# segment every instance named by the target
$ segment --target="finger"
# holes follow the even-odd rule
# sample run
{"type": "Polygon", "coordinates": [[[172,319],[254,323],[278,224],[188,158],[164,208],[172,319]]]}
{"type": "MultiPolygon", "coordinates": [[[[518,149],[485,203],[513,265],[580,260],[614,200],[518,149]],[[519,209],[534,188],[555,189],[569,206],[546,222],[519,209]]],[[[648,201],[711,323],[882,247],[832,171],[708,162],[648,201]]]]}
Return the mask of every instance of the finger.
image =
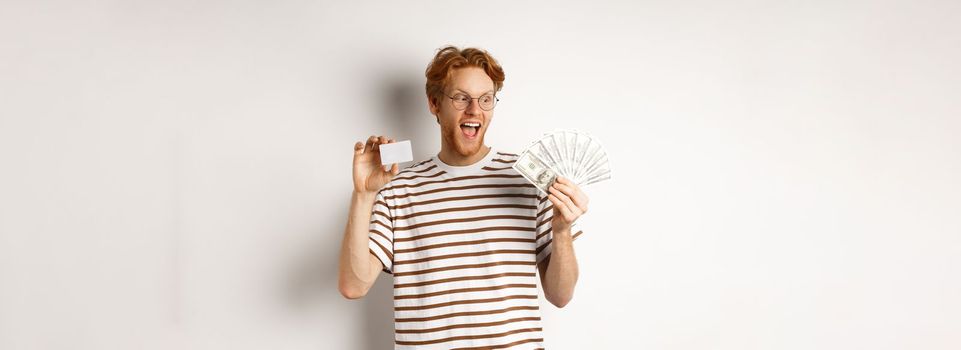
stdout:
{"type": "Polygon", "coordinates": [[[559,210],[563,209],[564,212],[570,212],[571,208],[567,204],[562,198],[564,195],[554,187],[550,187],[549,190],[549,198],[552,196],[557,202],[552,201],[559,210]]]}
{"type": "Polygon", "coordinates": [[[572,221],[579,217],[582,213],[581,209],[574,203],[573,202],[571,198],[565,195],[562,195],[558,197],[560,197],[562,201],[564,201],[567,206],[569,210],[573,215],[570,217],[572,221]]]}
{"type": "Polygon", "coordinates": [[[365,152],[365,153],[368,152],[373,151],[375,142],[376,142],[376,136],[373,136],[373,135],[369,137],[366,143],[365,152]]]}
{"type": "Polygon", "coordinates": [[[548,194],[548,199],[552,204],[554,210],[558,212],[562,211],[561,207],[565,204],[564,203],[551,193],[548,194]]]}
{"type": "Polygon", "coordinates": [[[558,213],[559,213],[565,218],[570,217],[571,213],[564,202],[560,198],[553,194],[549,194],[548,197],[554,206],[558,213]]]}
{"type": "Polygon", "coordinates": [[[587,198],[579,188],[575,185],[569,182],[567,183],[570,185],[555,182],[554,186],[572,200],[573,203],[582,211],[586,211],[587,207],[587,198]]]}
{"type": "Polygon", "coordinates": [[[569,218],[574,219],[580,216],[581,212],[580,210],[567,195],[552,187],[553,194],[564,203],[568,211],[573,216],[565,216],[569,218]]]}
{"type": "Polygon", "coordinates": [[[354,148],[354,155],[363,153],[364,145],[364,143],[358,141],[358,142],[355,143],[354,148]]]}
{"type": "MultiPolygon", "coordinates": [[[[386,144],[388,139],[386,136],[380,136],[376,137],[375,143],[373,147],[376,152],[380,152],[380,145],[386,144]]],[[[390,168],[385,168],[385,172],[390,170],[388,169],[390,168]]]]}
{"type": "Polygon", "coordinates": [[[576,194],[576,190],[573,186],[569,185],[560,182],[556,182],[551,185],[556,188],[566,195],[572,197],[576,194]]]}
{"type": "Polygon", "coordinates": [[[391,175],[397,175],[399,172],[399,165],[396,163],[395,162],[392,166],[391,171],[391,175]]]}
{"type": "Polygon", "coordinates": [[[385,173],[394,173],[395,169],[399,169],[399,164],[397,163],[394,163],[390,164],[382,165],[382,168],[385,173]]]}

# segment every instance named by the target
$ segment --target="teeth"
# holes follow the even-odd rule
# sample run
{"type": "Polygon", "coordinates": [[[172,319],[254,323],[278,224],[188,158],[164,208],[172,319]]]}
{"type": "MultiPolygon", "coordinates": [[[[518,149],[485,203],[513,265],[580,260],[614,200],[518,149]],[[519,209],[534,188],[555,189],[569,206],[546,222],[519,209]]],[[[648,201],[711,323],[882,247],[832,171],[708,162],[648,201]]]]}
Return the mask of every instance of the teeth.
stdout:
{"type": "Polygon", "coordinates": [[[464,123],[460,125],[464,126],[478,128],[480,127],[480,123],[464,123]]]}

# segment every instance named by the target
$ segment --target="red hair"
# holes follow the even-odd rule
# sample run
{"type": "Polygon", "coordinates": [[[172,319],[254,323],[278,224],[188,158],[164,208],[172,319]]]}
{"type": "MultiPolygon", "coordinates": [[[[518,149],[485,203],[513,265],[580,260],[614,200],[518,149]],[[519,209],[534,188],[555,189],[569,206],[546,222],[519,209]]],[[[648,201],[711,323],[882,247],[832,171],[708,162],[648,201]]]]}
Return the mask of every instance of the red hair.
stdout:
{"type": "Polygon", "coordinates": [[[477,67],[484,70],[494,83],[495,92],[501,90],[505,77],[502,67],[488,52],[475,48],[460,49],[454,46],[446,46],[439,50],[427,68],[425,74],[427,79],[426,86],[427,97],[434,98],[439,97],[449,83],[454,69],[469,67],[477,67]]]}

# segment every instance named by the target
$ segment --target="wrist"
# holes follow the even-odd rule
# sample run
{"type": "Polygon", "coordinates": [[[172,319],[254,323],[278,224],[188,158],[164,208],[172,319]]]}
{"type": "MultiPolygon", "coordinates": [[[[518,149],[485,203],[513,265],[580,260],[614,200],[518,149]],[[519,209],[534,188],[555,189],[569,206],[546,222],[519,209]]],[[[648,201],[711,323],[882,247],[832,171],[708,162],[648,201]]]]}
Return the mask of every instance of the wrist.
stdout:
{"type": "Polygon", "coordinates": [[[570,234],[571,228],[571,224],[567,223],[562,222],[564,221],[558,220],[552,220],[551,224],[552,230],[552,231],[555,235],[559,234],[564,233],[570,234]]]}
{"type": "Polygon", "coordinates": [[[573,238],[569,230],[560,230],[552,233],[552,243],[551,243],[554,247],[555,251],[562,247],[570,247],[573,243],[573,238]]]}
{"type": "Polygon", "coordinates": [[[352,193],[352,200],[357,203],[373,204],[376,199],[377,192],[367,191],[362,191],[354,190],[352,193]]]}

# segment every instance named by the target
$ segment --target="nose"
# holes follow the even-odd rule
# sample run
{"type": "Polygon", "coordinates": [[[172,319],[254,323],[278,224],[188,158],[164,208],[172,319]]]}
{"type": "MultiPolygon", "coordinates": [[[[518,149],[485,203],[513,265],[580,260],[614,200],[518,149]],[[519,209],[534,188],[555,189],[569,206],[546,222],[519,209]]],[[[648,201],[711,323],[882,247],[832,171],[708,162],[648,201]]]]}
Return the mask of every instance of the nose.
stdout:
{"type": "Polygon", "coordinates": [[[480,115],[482,112],[482,108],[481,110],[479,106],[479,102],[477,99],[473,99],[469,101],[469,104],[465,110],[465,112],[469,115],[480,115]]]}

